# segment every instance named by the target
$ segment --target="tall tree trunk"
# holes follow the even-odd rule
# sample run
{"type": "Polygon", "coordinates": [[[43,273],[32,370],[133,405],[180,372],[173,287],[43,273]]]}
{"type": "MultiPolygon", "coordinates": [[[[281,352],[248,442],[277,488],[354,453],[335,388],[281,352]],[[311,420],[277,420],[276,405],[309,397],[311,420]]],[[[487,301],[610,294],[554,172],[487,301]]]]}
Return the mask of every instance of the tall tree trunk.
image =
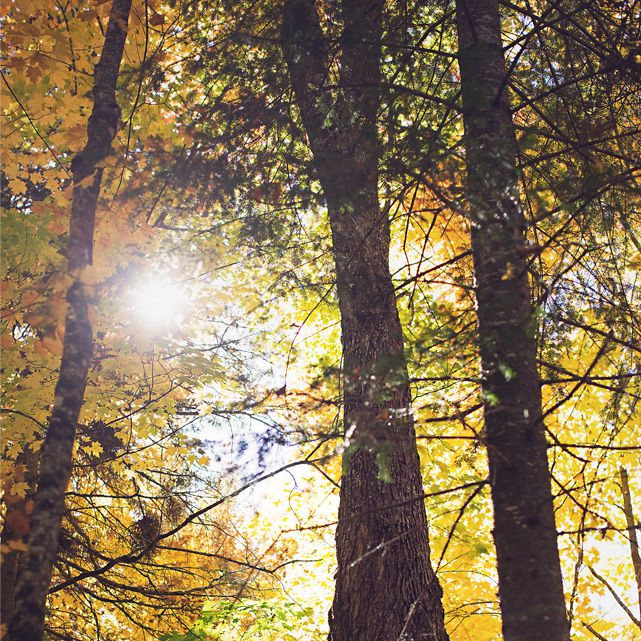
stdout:
{"type": "Polygon", "coordinates": [[[341,487],[337,535],[337,558],[336,591],[330,615],[330,638],[334,641],[446,640],[441,591],[431,564],[420,466],[410,408],[410,395],[401,328],[389,266],[389,220],[379,207],[378,190],[379,146],[375,121],[379,104],[381,0],[343,0],[342,7],[344,26],[341,42],[339,90],[334,98],[328,88],[328,45],[322,33],[313,0],[286,0],[282,32],[285,57],[299,108],[314,157],[314,165],[326,199],[332,235],[341,323],[344,370],[344,416],[348,445],[341,487]]]}
{"type": "Polygon", "coordinates": [[[67,309],[63,352],[55,394],[54,404],[41,452],[40,470],[29,527],[27,549],[22,558],[16,588],[14,613],[9,626],[10,640],[15,641],[41,641],[44,627],[46,599],[58,547],[58,539],[67,486],[71,473],[76,426],[84,396],[93,347],[92,329],[88,314],[88,298],[82,280],[82,272],[92,261],[95,215],[102,177],[99,162],[111,153],[111,145],[120,121],[120,110],[115,99],[115,89],[123,53],[132,0],[113,0],[101,56],[94,73],[93,108],[88,124],[88,140],[84,149],[72,161],[73,183],[72,206],[67,250],[68,272],[73,281],[67,292],[67,309]]]}
{"type": "Polygon", "coordinates": [[[505,65],[497,0],[457,0],[456,5],[467,163],[467,193],[472,225],[472,245],[475,271],[487,443],[495,524],[494,535],[497,554],[503,628],[505,641],[567,641],[569,637],[558,550],[536,357],[535,321],[532,314],[528,277],[525,217],[519,201],[515,135],[507,94],[505,65]]]}

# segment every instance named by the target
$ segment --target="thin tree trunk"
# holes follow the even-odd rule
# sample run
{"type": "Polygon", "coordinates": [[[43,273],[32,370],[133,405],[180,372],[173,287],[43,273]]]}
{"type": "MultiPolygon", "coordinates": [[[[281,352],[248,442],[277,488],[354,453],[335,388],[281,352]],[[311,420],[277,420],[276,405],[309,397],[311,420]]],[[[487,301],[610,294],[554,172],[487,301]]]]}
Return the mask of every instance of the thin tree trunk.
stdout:
{"type": "Polygon", "coordinates": [[[444,641],[446,637],[440,587],[431,565],[420,466],[410,408],[410,395],[401,328],[389,266],[389,220],[379,207],[378,190],[379,146],[376,129],[380,79],[380,22],[383,3],[379,0],[344,0],[342,4],[344,27],[341,43],[339,90],[334,98],[326,87],[328,79],[328,46],[321,31],[313,0],[286,0],[282,33],[284,51],[297,101],[312,150],[316,172],[325,194],[332,234],[341,322],[344,371],[344,416],[348,445],[341,487],[337,535],[337,558],[336,591],[330,615],[330,640],[335,641],[394,641],[398,639],[444,641]]]}
{"type": "Polygon", "coordinates": [[[82,270],[91,263],[95,217],[103,170],[97,164],[111,153],[111,145],[120,121],[120,110],[115,99],[115,89],[123,53],[131,4],[131,0],[113,0],[102,53],[94,73],[93,108],[88,124],[88,140],[84,149],[72,161],[73,181],[72,207],[67,251],[68,271],[73,281],[67,292],[67,309],[63,352],[55,394],[55,401],[42,448],[39,478],[29,525],[28,546],[22,558],[16,587],[14,612],[9,629],[11,641],[42,641],[44,627],[46,599],[58,547],[58,538],[65,500],[65,494],[71,473],[76,426],[84,396],[93,347],[92,329],[88,314],[88,298],[82,280],[82,270]]]}
{"type": "Polygon", "coordinates": [[[624,511],[627,526],[631,557],[637,586],[640,617],[641,619],[641,558],[636,530],[637,526],[632,503],[627,470],[623,467],[620,467],[620,475],[621,485],[624,502],[624,511]]]}
{"type": "Polygon", "coordinates": [[[565,641],[569,639],[547,455],[547,446],[541,406],[540,382],[536,362],[536,330],[529,292],[525,218],[519,201],[515,135],[507,96],[506,77],[497,0],[457,0],[456,4],[467,162],[467,193],[472,225],[472,240],[478,309],[480,350],[482,362],[486,433],[494,514],[494,536],[497,554],[503,629],[506,641],[565,641]]]}

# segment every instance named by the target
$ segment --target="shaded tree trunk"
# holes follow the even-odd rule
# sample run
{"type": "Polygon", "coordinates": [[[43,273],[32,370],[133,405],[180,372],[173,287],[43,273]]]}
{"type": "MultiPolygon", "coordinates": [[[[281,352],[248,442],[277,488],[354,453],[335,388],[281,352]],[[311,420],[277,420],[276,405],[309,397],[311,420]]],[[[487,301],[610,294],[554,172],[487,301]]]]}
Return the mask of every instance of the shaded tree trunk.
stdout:
{"type": "Polygon", "coordinates": [[[376,128],[380,79],[381,0],[344,0],[342,4],[343,31],[341,41],[339,90],[333,95],[328,87],[328,45],[323,35],[313,0],[286,0],[282,30],[284,53],[301,116],[313,154],[315,169],[325,195],[331,227],[341,322],[344,371],[344,416],[347,445],[336,536],[338,564],[334,602],[330,614],[330,638],[334,641],[446,640],[440,587],[431,565],[420,465],[410,407],[410,395],[401,328],[389,266],[389,220],[380,209],[378,195],[379,146],[376,128]]]}
{"type": "Polygon", "coordinates": [[[485,413],[485,424],[495,525],[494,536],[497,554],[503,629],[506,641],[565,641],[569,639],[547,455],[547,446],[541,406],[540,382],[536,362],[536,328],[529,292],[525,217],[519,201],[515,135],[507,94],[505,65],[497,0],[457,0],[456,5],[467,163],[467,193],[471,219],[485,413]]]}
{"type": "Polygon", "coordinates": [[[74,157],[72,164],[73,180],[72,207],[67,252],[68,272],[73,281],[67,292],[67,308],[63,352],[55,394],[55,401],[40,454],[41,458],[39,477],[30,521],[27,548],[21,561],[16,587],[14,612],[9,627],[10,641],[42,641],[44,627],[46,598],[56,557],[60,527],[65,501],[65,494],[71,473],[75,432],[84,395],[93,347],[93,335],[88,313],[88,296],[82,281],[82,272],[92,261],[95,215],[102,177],[99,162],[111,153],[111,145],[120,121],[120,110],[115,99],[115,89],[123,53],[132,0],[113,0],[102,52],[94,73],[93,108],[88,124],[88,139],[84,150],[74,157]]]}

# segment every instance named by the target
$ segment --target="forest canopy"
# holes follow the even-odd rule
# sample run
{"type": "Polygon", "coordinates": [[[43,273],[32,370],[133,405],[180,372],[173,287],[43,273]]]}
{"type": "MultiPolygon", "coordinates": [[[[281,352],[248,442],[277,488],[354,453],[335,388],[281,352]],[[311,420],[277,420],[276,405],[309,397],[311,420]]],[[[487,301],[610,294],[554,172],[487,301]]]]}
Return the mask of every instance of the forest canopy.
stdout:
{"type": "Polygon", "coordinates": [[[641,633],[641,371],[641,2],[637,0],[440,0],[420,1],[329,0],[8,0],[0,6],[2,97],[0,374],[2,379],[1,638],[11,641],[278,641],[447,641],[630,641],[641,633]]]}

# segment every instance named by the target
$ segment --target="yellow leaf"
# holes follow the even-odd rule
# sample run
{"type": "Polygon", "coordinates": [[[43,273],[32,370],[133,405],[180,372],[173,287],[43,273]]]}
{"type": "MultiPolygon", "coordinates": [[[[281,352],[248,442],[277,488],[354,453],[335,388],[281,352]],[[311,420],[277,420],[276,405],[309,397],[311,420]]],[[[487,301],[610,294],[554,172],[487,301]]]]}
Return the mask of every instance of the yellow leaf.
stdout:
{"type": "Polygon", "coordinates": [[[29,488],[29,484],[25,482],[14,482],[11,488],[11,494],[24,498],[26,497],[26,494],[29,488]]]}
{"type": "Polygon", "coordinates": [[[22,447],[19,442],[15,441],[11,446],[6,452],[6,456],[9,458],[15,458],[19,455],[22,450],[22,447]]]}
{"type": "Polygon", "coordinates": [[[22,194],[26,193],[27,189],[25,182],[17,178],[9,181],[9,188],[13,194],[22,194]]]}
{"type": "Polygon", "coordinates": [[[29,448],[32,452],[37,453],[40,449],[43,443],[43,439],[40,439],[33,442],[29,445],[29,448]]]}
{"type": "Polygon", "coordinates": [[[103,448],[101,444],[97,442],[92,442],[91,445],[82,448],[84,452],[93,457],[97,457],[103,452],[103,448]]]}

